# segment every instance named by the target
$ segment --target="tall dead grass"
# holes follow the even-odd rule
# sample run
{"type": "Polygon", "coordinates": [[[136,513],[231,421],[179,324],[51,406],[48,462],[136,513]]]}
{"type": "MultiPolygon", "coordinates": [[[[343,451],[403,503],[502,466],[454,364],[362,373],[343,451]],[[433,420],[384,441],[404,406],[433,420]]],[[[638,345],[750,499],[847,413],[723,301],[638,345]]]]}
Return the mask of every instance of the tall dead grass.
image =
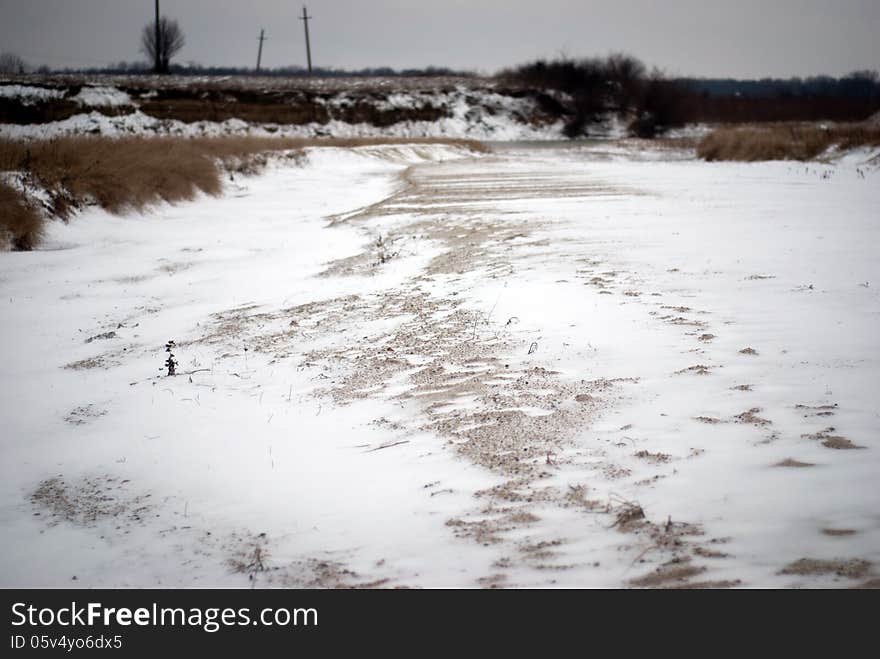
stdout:
{"type": "Polygon", "coordinates": [[[20,193],[10,186],[4,183],[0,183],[0,249],[27,250],[33,249],[39,241],[41,236],[43,223],[41,218],[34,208],[23,199],[20,193]]]}
{"type": "Polygon", "coordinates": [[[93,203],[113,213],[137,210],[161,201],[174,202],[193,198],[198,192],[214,195],[221,193],[223,171],[232,171],[254,174],[266,163],[266,153],[285,151],[297,156],[304,148],[313,146],[352,147],[386,144],[414,144],[439,143],[459,145],[474,150],[486,150],[480,143],[467,140],[415,139],[314,139],[235,137],[187,139],[182,138],[147,138],[65,137],[50,140],[24,141],[0,139],[0,173],[15,172],[30,185],[46,192],[49,202],[41,215],[23,193],[9,185],[0,186],[0,233],[6,233],[6,242],[16,249],[31,249],[39,242],[43,217],[68,219],[75,210],[93,203]]]}
{"type": "Polygon", "coordinates": [[[703,138],[697,146],[697,155],[708,161],[746,161],[791,160],[805,161],[815,159],[834,146],[844,150],[862,146],[880,146],[880,127],[872,127],[861,123],[832,125],[823,127],[815,124],[774,124],[719,128],[703,138]]]}

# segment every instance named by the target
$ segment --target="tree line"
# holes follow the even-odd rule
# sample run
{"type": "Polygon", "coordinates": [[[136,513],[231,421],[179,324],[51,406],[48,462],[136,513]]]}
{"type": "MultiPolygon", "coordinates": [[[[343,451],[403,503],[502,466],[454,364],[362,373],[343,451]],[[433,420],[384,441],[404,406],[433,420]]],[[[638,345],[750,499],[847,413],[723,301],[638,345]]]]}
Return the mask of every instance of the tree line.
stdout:
{"type": "Polygon", "coordinates": [[[680,78],[667,77],[657,68],[650,70],[638,58],[624,54],[616,54],[603,58],[539,60],[502,71],[498,77],[512,84],[561,92],[565,95],[568,113],[565,133],[572,137],[583,134],[590,123],[610,113],[628,117],[630,133],[648,138],[667,129],[698,122],[803,121],[825,120],[860,121],[880,110],[880,75],[875,71],[858,71],[839,78],[820,76],[805,78],[747,80],[680,78]]]}

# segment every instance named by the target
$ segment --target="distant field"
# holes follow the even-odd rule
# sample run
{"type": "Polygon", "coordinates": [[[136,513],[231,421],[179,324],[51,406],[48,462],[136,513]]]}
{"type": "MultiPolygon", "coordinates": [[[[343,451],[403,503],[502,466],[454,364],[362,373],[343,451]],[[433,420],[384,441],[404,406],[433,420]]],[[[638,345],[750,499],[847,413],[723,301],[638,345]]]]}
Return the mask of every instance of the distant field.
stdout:
{"type": "Polygon", "coordinates": [[[497,76],[345,77],[91,75],[71,74],[0,76],[0,136],[37,138],[86,133],[109,135],[144,134],[199,136],[224,134],[299,137],[329,136],[340,137],[390,136],[403,137],[449,137],[499,141],[608,137],[658,137],[696,125],[707,125],[805,121],[860,122],[880,109],[880,99],[826,96],[787,98],[701,96],[678,81],[648,79],[624,82],[601,78],[563,83],[548,77],[529,77],[514,71],[497,76]]]}
{"type": "Polygon", "coordinates": [[[63,87],[81,86],[87,84],[98,84],[132,89],[157,90],[186,88],[190,89],[242,91],[303,91],[329,93],[348,91],[379,92],[398,91],[431,91],[463,87],[471,89],[495,89],[502,85],[492,77],[464,76],[449,76],[329,77],[293,77],[244,75],[230,76],[139,75],[31,74],[33,75],[0,76],[0,84],[6,82],[63,87]]]}
{"type": "Polygon", "coordinates": [[[442,95],[456,92],[493,93],[514,98],[526,97],[536,101],[536,114],[520,118],[526,122],[546,123],[565,113],[564,108],[544,92],[515,85],[501,85],[491,78],[444,77],[418,78],[292,78],[237,76],[225,77],[161,76],[98,76],[55,75],[51,76],[19,76],[6,83],[33,86],[58,91],[57,95],[28,100],[0,95],[0,123],[27,124],[64,120],[89,108],[111,116],[132,112],[136,109],[151,117],[187,122],[238,119],[250,122],[298,125],[336,121],[368,124],[381,127],[408,121],[432,121],[453,115],[442,103],[442,95]],[[77,102],[76,97],[91,86],[117,90],[130,99],[125,103],[110,104],[77,102]],[[400,94],[411,94],[412,98],[401,98],[400,94]]]}

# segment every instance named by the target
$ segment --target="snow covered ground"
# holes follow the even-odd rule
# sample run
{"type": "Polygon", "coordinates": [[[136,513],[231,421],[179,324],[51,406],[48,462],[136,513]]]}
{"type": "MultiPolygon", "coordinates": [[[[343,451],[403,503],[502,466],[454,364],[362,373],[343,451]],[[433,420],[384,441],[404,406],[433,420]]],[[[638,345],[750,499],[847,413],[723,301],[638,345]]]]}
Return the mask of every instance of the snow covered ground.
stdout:
{"type": "MultiPolygon", "coordinates": [[[[564,140],[563,120],[532,122],[537,108],[536,100],[528,97],[518,97],[490,90],[473,90],[460,85],[450,91],[409,90],[391,93],[385,99],[352,96],[354,90],[338,92],[328,98],[317,97],[314,102],[332,110],[355,104],[371,104],[377,112],[433,107],[445,109],[448,115],[436,120],[403,120],[387,125],[375,125],[365,122],[351,123],[337,119],[298,124],[253,123],[236,118],[219,121],[204,120],[187,122],[174,119],[161,119],[139,111],[139,100],[114,87],[105,85],[86,85],[69,98],[82,106],[82,111],[60,121],[26,124],[0,124],[0,136],[15,139],[41,139],[69,135],[101,135],[113,137],[137,135],[155,136],[209,137],[231,135],[302,137],[334,136],[340,138],[389,136],[410,138],[423,137],[464,138],[501,141],[522,140],[564,140]],[[107,107],[130,112],[105,114],[107,107]]],[[[19,99],[25,106],[43,100],[61,98],[71,90],[43,87],[38,85],[0,84],[0,98],[19,99]]],[[[618,137],[625,135],[625,127],[616,117],[611,115],[591,128],[591,134],[618,137]]],[[[153,90],[139,97],[150,98],[156,94],[153,90]]]]}
{"type": "Polygon", "coordinates": [[[879,172],[864,153],[831,165],[702,163],[674,151],[641,152],[620,146],[534,147],[501,144],[490,156],[442,146],[311,149],[303,167],[280,159],[259,177],[230,180],[226,194],[119,218],[93,209],[52,228],[39,252],[0,254],[2,433],[0,512],[3,586],[653,586],[845,586],[876,582],[880,555],[880,345],[879,172]],[[162,376],[168,340],[175,340],[178,376],[162,376]]]}
{"type": "MultiPolygon", "coordinates": [[[[380,127],[367,123],[350,123],[334,120],[323,123],[313,122],[306,124],[257,124],[236,119],[221,121],[198,121],[187,123],[176,120],[158,119],[138,111],[116,116],[109,116],[97,111],[80,113],[63,120],[41,124],[0,124],[0,137],[15,139],[37,139],[75,135],[99,135],[111,137],[139,136],[215,137],[224,136],[283,137],[313,138],[331,136],[337,138],[382,137],[421,138],[436,137],[487,140],[563,140],[562,122],[536,127],[514,121],[507,115],[487,115],[475,117],[466,106],[459,104],[453,108],[453,116],[435,121],[405,121],[380,127]]],[[[609,130],[620,132],[618,123],[608,121],[609,130]]]]}
{"type": "Polygon", "coordinates": [[[66,94],[64,90],[31,85],[11,84],[4,84],[0,86],[0,98],[19,99],[26,105],[45,100],[61,98],[66,94]]]}

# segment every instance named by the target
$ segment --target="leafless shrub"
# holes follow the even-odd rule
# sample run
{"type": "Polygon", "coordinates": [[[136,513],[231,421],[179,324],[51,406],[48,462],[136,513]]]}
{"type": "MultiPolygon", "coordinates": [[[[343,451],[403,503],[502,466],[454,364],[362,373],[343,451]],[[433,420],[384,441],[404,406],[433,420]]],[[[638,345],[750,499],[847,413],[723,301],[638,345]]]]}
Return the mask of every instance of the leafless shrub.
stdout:
{"type": "Polygon", "coordinates": [[[577,60],[564,58],[551,61],[541,60],[500,72],[499,77],[504,82],[564,92],[572,98],[564,131],[567,137],[576,137],[584,134],[590,123],[603,113],[612,112],[635,118],[630,125],[630,133],[637,137],[653,137],[668,128],[683,125],[682,102],[688,92],[681,84],[664,76],[658,69],[649,73],[643,62],[627,54],[613,54],[607,57],[577,60]]]}
{"type": "Polygon", "coordinates": [[[26,64],[20,56],[10,52],[0,53],[0,73],[7,74],[24,74],[27,68],[26,64]]]}

